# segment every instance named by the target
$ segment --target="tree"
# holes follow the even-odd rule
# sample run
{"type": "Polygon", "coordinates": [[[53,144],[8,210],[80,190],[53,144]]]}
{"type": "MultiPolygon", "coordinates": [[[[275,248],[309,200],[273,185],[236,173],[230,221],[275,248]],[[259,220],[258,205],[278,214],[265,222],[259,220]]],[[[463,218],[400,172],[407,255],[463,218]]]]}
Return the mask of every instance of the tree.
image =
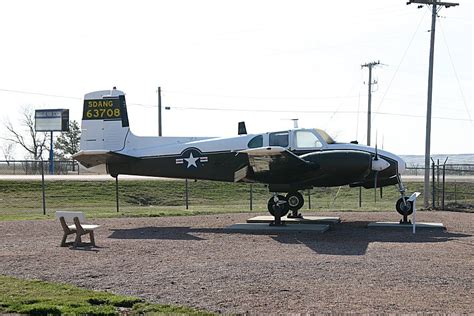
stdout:
{"type": "Polygon", "coordinates": [[[18,129],[7,119],[4,124],[8,135],[4,139],[12,143],[19,144],[22,148],[26,150],[29,156],[35,160],[41,160],[43,152],[46,148],[48,137],[47,133],[41,132],[36,132],[35,127],[34,111],[31,107],[27,106],[28,107],[23,107],[22,116],[20,120],[21,124],[25,130],[22,131],[18,129]],[[26,131],[26,137],[23,135],[26,131]]]}
{"type": "Polygon", "coordinates": [[[79,151],[80,140],[81,130],[78,122],[74,120],[69,122],[69,131],[62,132],[55,142],[54,147],[56,150],[55,155],[60,159],[70,159],[72,155],[73,155],[79,151]]]}
{"type": "Polygon", "coordinates": [[[14,160],[14,151],[15,143],[10,142],[3,144],[1,147],[3,156],[8,166],[9,166],[10,162],[10,161],[14,160]]]}

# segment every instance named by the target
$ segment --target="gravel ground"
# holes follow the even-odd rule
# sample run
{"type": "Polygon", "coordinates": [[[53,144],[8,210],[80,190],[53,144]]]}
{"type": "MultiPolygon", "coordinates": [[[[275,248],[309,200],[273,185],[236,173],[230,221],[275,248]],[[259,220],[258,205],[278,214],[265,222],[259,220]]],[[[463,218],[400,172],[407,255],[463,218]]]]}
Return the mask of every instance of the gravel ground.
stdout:
{"type": "Polygon", "coordinates": [[[222,313],[341,313],[345,312],[368,313],[392,312],[399,313],[473,313],[474,214],[443,212],[418,212],[417,221],[444,222],[448,231],[419,231],[413,236],[410,231],[366,228],[367,221],[399,220],[395,212],[342,212],[338,213],[318,213],[317,215],[341,216],[342,222],[324,234],[305,233],[254,234],[224,232],[222,227],[247,220],[249,214],[154,218],[101,219],[93,222],[102,225],[96,233],[97,248],[72,249],[59,247],[62,231],[58,221],[0,222],[0,273],[25,278],[71,283],[82,287],[138,296],[154,302],[185,305],[222,313]]]}

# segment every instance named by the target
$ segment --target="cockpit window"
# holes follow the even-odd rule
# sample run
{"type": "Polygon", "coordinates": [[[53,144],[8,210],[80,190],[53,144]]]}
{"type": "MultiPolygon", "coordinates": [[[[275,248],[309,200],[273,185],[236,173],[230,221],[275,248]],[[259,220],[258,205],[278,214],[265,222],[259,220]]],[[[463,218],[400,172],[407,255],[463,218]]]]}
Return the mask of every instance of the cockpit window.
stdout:
{"type": "Polygon", "coordinates": [[[322,147],[322,145],[320,141],[317,137],[312,131],[304,130],[299,130],[301,131],[297,131],[295,135],[296,139],[296,147],[301,148],[317,148],[322,147]]]}
{"type": "Polygon", "coordinates": [[[289,137],[288,131],[283,131],[285,132],[280,132],[270,133],[269,138],[269,145],[272,146],[276,146],[287,147],[289,143],[289,137]]]}
{"type": "Polygon", "coordinates": [[[327,144],[332,144],[336,143],[335,140],[324,131],[319,129],[316,129],[316,131],[324,140],[327,144]]]}
{"type": "Polygon", "coordinates": [[[263,137],[262,135],[258,135],[251,139],[248,144],[248,148],[256,148],[263,147],[263,137]]]}

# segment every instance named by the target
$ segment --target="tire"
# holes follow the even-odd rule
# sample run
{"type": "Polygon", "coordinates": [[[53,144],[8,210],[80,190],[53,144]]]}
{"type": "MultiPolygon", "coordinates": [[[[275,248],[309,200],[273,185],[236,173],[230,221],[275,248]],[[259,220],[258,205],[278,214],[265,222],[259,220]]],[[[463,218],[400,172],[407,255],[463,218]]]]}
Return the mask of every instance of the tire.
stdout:
{"type": "Polygon", "coordinates": [[[275,203],[273,196],[269,199],[268,204],[268,210],[272,216],[278,217],[282,217],[286,215],[289,211],[289,206],[287,201],[285,197],[281,195],[277,195],[278,201],[283,203],[275,203]]]}
{"type": "Polygon", "coordinates": [[[404,216],[407,215],[407,216],[412,214],[413,212],[413,203],[409,201],[408,202],[408,197],[405,197],[406,205],[407,206],[405,206],[401,197],[396,203],[396,209],[399,214],[404,216]]]}
{"type": "Polygon", "coordinates": [[[296,211],[302,208],[304,204],[304,198],[302,194],[298,192],[290,192],[286,195],[286,199],[288,202],[289,209],[292,211],[296,211]]]}

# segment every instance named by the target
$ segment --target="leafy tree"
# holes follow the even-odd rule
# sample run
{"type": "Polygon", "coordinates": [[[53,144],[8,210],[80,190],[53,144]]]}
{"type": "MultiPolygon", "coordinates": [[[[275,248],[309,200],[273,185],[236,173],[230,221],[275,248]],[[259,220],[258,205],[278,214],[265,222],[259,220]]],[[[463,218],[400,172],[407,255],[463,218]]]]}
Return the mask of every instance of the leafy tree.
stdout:
{"type": "Polygon", "coordinates": [[[54,146],[56,150],[55,155],[60,159],[70,159],[72,155],[73,155],[79,151],[81,130],[78,122],[74,120],[69,122],[69,131],[62,132],[55,142],[54,146]]]}

